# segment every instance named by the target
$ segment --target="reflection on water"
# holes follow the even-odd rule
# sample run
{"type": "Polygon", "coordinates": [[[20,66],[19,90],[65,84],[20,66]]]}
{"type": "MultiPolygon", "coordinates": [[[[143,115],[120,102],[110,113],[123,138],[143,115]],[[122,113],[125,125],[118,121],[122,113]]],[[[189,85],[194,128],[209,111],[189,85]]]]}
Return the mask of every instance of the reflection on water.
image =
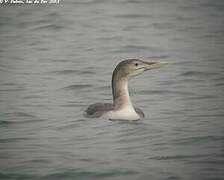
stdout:
{"type": "Polygon", "coordinates": [[[223,170],[224,119],[223,107],[224,73],[223,52],[224,42],[223,20],[224,14],[224,2],[220,0],[188,1],[118,0],[113,1],[93,0],[62,2],[58,5],[38,6],[39,5],[13,6],[0,6],[0,179],[135,179],[196,179],[223,179],[224,175],[223,170]],[[111,102],[111,91],[110,84],[111,76],[114,66],[121,60],[128,58],[142,58],[163,59],[172,63],[161,69],[150,71],[132,80],[130,84],[130,91],[133,102],[143,110],[146,116],[144,120],[132,123],[109,121],[105,119],[86,119],[83,115],[83,111],[89,104],[97,102],[111,102]]]}

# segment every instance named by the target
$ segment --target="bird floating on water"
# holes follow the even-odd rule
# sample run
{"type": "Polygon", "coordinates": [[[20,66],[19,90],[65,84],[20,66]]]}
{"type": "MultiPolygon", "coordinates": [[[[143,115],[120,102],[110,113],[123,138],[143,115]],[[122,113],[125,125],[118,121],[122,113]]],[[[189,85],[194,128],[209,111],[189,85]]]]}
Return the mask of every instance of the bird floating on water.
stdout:
{"type": "Polygon", "coordinates": [[[128,87],[128,83],[129,79],[142,73],[148,70],[155,69],[167,64],[167,62],[148,61],[144,61],[139,59],[126,59],[128,60],[121,61],[116,67],[113,72],[112,79],[113,104],[109,103],[96,103],[91,105],[87,108],[85,112],[87,117],[94,118],[103,117],[107,118],[111,120],[139,120],[144,118],[144,114],[142,110],[138,108],[133,106],[129,95],[128,87]]]}

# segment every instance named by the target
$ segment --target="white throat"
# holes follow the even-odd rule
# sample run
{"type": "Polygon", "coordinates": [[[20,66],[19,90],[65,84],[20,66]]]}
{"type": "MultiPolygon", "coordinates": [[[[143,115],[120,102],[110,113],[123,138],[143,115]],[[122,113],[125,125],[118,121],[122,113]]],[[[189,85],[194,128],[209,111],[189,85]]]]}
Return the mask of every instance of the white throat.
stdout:
{"type": "Polygon", "coordinates": [[[131,102],[130,95],[129,97],[128,85],[128,81],[126,80],[122,80],[124,81],[117,82],[119,83],[117,87],[113,87],[115,88],[119,88],[114,90],[119,92],[120,95],[115,99],[114,100],[114,110],[110,111],[107,113],[106,114],[109,119],[127,120],[139,120],[140,118],[138,114],[136,112],[131,102]]]}

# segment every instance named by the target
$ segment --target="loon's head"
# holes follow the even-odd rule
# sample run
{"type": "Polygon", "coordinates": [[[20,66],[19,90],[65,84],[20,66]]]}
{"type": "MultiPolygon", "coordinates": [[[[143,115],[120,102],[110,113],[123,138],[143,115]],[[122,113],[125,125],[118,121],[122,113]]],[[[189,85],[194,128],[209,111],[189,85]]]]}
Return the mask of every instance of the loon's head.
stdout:
{"type": "Polygon", "coordinates": [[[119,78],[128,78],[128,79],[132,77],[136,76],[144,72],[145,71],[158,68],[166,64],[167,64],[167,62],[149,61],[145,61],[138,59],[128,59],[119,63],[116,67],[113,73],[113,76],[119,76],[119,78]]]}

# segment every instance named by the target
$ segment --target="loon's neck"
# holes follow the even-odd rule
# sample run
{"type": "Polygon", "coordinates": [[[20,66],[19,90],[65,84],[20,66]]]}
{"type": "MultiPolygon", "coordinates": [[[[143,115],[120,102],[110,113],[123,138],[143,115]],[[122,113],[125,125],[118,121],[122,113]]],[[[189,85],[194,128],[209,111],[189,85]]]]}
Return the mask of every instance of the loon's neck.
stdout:
{"type": "Polygon", "coordinates": [[[120,78],[115,76],[117,75],[114,75],[112,79],[112,83],[113,101],[113,106],[115,111],[121,110],[127,108],[134,110],[134,108],[131,101],[129,94],[128,87],[128,77],[126,77],[120,78]]]}

